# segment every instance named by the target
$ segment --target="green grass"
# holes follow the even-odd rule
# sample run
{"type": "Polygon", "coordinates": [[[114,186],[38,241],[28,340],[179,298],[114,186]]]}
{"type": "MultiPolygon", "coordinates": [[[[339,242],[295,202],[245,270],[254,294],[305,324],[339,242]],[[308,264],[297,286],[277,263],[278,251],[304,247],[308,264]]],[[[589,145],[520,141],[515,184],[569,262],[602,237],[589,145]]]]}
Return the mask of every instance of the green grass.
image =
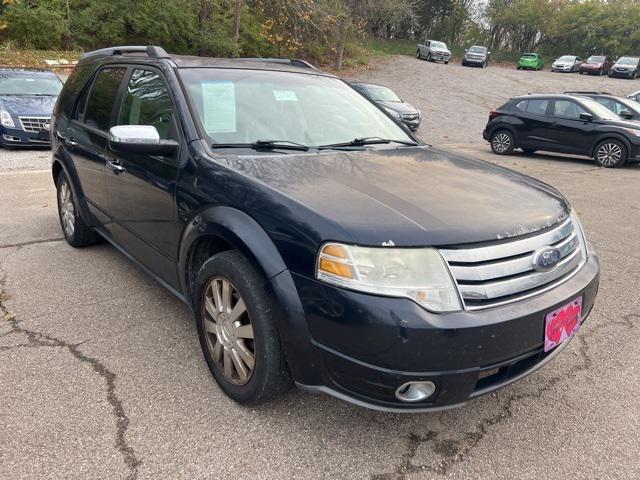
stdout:
{"type": "Polygon", "coordinates": [[[378,40],[372,39],[364,44],[364,48],[374,56],[395,55],[408,55],[412,56],[415,55],[417,41],[404,39],[387,41],[383,40],[378,40]]]}

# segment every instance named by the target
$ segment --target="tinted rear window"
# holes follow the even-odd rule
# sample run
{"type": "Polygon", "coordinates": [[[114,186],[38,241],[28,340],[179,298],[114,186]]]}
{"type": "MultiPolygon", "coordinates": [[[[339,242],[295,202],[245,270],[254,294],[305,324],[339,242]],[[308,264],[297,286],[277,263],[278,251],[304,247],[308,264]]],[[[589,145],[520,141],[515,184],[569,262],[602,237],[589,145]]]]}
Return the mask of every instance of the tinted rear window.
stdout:
{"type": "Polygon", "coordinates": [[[106,68],[100,71],[92,87],[85,111],[84,120],[87,125],[91,127],[106,131],[109,127],[110,120],[117,93],[125,73],[126,69],[118,67],[119,68],[106,68]]]}
{"type": "Polygon", "coordinates": [[[529,100],[527,104],[527,113],[545,115],[549,101],[544,99],[535,99],[533,100],[529,100]]]}

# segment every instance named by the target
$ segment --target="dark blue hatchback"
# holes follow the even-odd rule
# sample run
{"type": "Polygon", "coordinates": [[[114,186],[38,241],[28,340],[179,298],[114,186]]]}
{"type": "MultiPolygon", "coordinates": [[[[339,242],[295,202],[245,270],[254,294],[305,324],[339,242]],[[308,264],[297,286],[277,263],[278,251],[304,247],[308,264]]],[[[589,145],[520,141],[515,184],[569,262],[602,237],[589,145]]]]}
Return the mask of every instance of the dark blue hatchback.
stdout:
{"type": "Polygon", "coordinates": [[[0,145],[7,147],[36,146],[50,146],[50,129],[52,111],[63,84],[59,77],[50,71],[17,69],[0,69],[0,145]]]}

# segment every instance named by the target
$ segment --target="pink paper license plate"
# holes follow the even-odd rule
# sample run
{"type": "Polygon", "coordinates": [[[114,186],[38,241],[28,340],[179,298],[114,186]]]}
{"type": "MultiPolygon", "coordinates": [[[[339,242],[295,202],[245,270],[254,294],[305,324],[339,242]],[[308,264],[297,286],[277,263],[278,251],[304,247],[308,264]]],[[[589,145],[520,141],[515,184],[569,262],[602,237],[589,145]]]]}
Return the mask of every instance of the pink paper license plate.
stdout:
{"type": "Polygon", "coordinates": [[[545,340],[544,351],[547,352],[556,347],[565,341],[579,330],[582,310],[582,297],[574,300],[568,304],[554,311],[547,314],[545,318],[545,340]]]}

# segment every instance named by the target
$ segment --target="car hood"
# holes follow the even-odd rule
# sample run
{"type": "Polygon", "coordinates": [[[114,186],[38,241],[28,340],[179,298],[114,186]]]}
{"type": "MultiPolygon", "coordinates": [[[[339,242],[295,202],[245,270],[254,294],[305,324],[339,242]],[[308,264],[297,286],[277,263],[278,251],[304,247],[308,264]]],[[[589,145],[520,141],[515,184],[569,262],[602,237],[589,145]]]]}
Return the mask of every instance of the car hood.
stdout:
{"type": "MultiPolygon", "coordinates": [[[[279,206],[270,215],[282,215],[281,221],[307,225],[306,229],[316,229],[307,221],[289,216],[302,204],[308,210],[341,227],[350,237],[333,239],[369,245],[394,244],[400,246],[451,245],[492,241],[528,234],[554,225],[568,216],[570,207],[565,199],[551,187],[527,176],[477,160],[425,146],[382,149],[353,152],[332,152],[313,154],[266,156],[231,156],[216,161],[243,174],[286,197],[282,202],[292,201],[298,204],[296,208],[279,206]]],[[[241,204],[254,201],[243,197],[244,189],[234,189],[228,195],[235,196],[234,201],[241,204]]]]}
{"type": "Polygon", "coordinates": [[[47,116],[51,116],[56,102],[57,96],[20,95],[5,95],[0,97],[0,108],[3,108],[16,115],[47,116]]]}
{"type": "Polygon", "coordinates": [[[411,105],[405,102],[389,102],[379,101],[378,104],[382,106],[403,114],[407,113],[411,114],[412,113],[418,113],[417,109],[411,105]]]}
{"type": "Polygon", "coordinates": [[[614,64],[613,66],[614,68],[625,69],[632,69],[637,67],[637,65],[618,64],[614,64]]]}
{"type": "Polygon", "coordinates": [[[605,62],[582,62],[582,66],[587,67],[598,67],[598,68],[603,65],[604,65],[605,62]]]}

